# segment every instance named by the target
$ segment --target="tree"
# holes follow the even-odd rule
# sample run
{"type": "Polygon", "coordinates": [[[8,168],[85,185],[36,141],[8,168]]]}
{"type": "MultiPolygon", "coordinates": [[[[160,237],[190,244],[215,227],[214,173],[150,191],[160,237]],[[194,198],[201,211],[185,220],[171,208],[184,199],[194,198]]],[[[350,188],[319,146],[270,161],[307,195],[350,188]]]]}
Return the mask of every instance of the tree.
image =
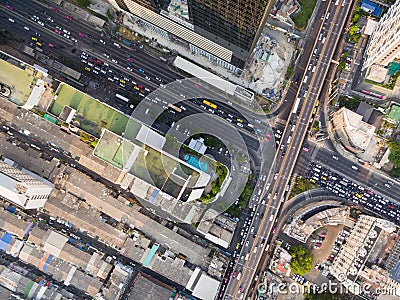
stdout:
{"type": "Polygon", "coordinates": [[[291,254],[292,258],[290,265],[293,272],[302,275],[304,275],[310,272],[312,268],[313,261],[313,257],[311,251],[304,247],[300,245],[298,246],[294,246],[290,248],[289,253],[291,254]]]}
{"type": "Polygon", "coordinates": [[[349,30],[349,35],[352,36],[358,31],[359,27],[359,25],[357,24],[353,25],[352,25],[349,30]]]}
{"type": "Polygon", "coordinates": [[[395,168],[400,168],[400,142],[389,142],[389,146],[390,152],[388,159],[394,164],[395,168]]]}
{"type": "Polygon", "coordinates": [[[287,69],[285,76],[288,80],[290,78],[294,75],[294,71],[293,67],[289,66],[287,69]]]}
{"type": "Polygon", "coordinates": [[[339,66],[338,64],[338,68],[341,72],[342,71],[346,68],[346,62],[344,61],[340,61],[339,66]]]}
{"type": "Polygon", "coordinates": [[[328,292],[323,292],[325,293],[310,293],[306,295],[306,300],[340,300],[344,299],[344,296],[340,294],[332,294],[328,292]]]}

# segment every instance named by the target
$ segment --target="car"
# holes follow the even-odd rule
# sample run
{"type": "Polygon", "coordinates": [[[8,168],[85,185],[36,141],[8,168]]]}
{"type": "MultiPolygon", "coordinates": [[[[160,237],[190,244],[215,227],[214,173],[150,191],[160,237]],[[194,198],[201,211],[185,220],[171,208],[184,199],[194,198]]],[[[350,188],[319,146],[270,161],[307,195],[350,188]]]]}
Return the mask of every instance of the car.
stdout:
{"type": "Polygon", "coordinates": [[[121,47],[121,45],[115,42],[112,44],[116,47],[120,49],[121,47]]]}
{"type": "Polygon", "coordinates": [[[118,64],[118,61],[114,59],[111,60],[111,61],[116,64],[118,64]]]}
{"type": "Polygon", "coordinates": [[[303,147],[303,151],[308,152],[309,150],[309,148],[305,146],[303,147]]]}
{"type": "Polygon", "coordinates": [[[66,17],[67,20],[72,21],[72,17],[68,15],[66,17]]]}
{"type": "Polygon", "coordinates": [[[246,247],[249,246],[249,240],[247,240],[245,244],[246,247]]]}
{"type": "Polygon", "coordinates": [[[200,89],[200,85],[196,84],[194,84],[194,87],[198,89],[200,89]]]}
{"type": "Polygon", "coordinates": [[[101,39],[99,40],[101,44],[105,45],[107,43],[103,40],[101,39]]]}
{"type": "Polygon", "coordinates": [[[106,53],[104,53],[103,56],[104,56],[108,59],[111,58],[109,57],[111,56],[106,53]]]}
{"type": "Polygon", "coordinates": [[[64,29],[63,28],[62,32],[68,35],[72,34],[68,31],[69,30],[64,29]]]}
{"type": "Polygon", "coordinates": [[[162,79],[157,77],[155,79],[160,82],[162,82],[162,79]]]}
{"type": "Polygon", "coordinates": [[[166,88],[166,85],[160,83],[160,87],[165,88],[166,88]]]}
{"type": "Polygon", "coordinates": [[[386,186],[384,187],[391,188],[391,185],[387,183],[383,184],[386,186]]]}
{"type": "Polygon", "coordinates": [[[14,19],[10,18],[8,18],[8,21],[12,23],[15,23],[14,19]]]}
{"type": "Polygon", "coordinates": [[[53,30],[58,34],[62,35],[61,34],[63,33],[58,29],[53,30]]]}
{"type": "Polygon", "coordinates": [[[54,23],[54,19],[53,18],[49,16],[49,17],[46,19],[52,23],[54,23]]]}
{"type": "Polygon", "coordinates": [[[30,38],[33,40],[31,41],[37,41],[39,40],[35,37],[30,38]]]}
{"type": "Polygon", "coordinates": [[[128,63],[129,62],[133,62],[133,59],[131,58],[127,58],[128,63]]]}
{"type": "Polygon", "coordinates": [[[55,45],[51,43],[48,43],[48,46],[52,48],[55,48],[55,45]]]}
{"type": "Polygon", "coordinates": [[[89,67],[85,67],[85,70],[90,72],[91,70],[91,68],[89,67]]]}
{"type": "Polygon", "coordinates": [[[64,33],[63,36],[68,39],[70,38],[69,35],[68,35],[64,33]]]}
{"type": "Polygon", "coordinates": [[[6,8],[10,10],[13,10],[13,7],[11,5],[7,4],[6,3],[6,8]]]}
{"type": "Polygon", "coordinates": [[[338,157],[334,155],[331,157],[335,160],[338,160],[338,157]]]}
{"type": "Polygon", "coordinates": [[[78,36],[82,37],[83,39],[85,36],[86,35],[80,32],[78,32],[78,36]]]}
{"type": "Polygon", "coordinates": [[[151,81],[151,78],[149,76],[145,76],[145,79],[149,81],[151,81]]]}
{"type": "Polygon", "coordinates": [[[24,26],[24,29],[28,31],[30,30],[30,28],[26,26],[24,26]]]}
{"type": "Polygon", "coordinates": [[[145,72],[142,68],[138,68],[138,71],[144,74],[145,72]]]}
{"type": "Polygon", "coordinates": [[[357,171],[358,169],[358,167],[354,165],[351,166],[352,169],[357,171]]]}
{"type": "Polygon", "coordinates": [[[58,9],[54,7],[50,7],[51,10],[57,13],[59,10],[58,9]]]}

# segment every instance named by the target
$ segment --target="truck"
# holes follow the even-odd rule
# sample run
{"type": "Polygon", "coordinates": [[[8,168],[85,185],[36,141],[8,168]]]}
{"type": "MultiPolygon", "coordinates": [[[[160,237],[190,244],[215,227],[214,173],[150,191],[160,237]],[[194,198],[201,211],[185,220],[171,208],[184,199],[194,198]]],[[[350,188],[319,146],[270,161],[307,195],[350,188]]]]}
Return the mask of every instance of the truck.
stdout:
{"type": "Polygon", "coordinates": [[[125,39],[124,40],[123,38],[122,43],[127,46],[131,46],[133,44],[131,42],[125,39]]]}

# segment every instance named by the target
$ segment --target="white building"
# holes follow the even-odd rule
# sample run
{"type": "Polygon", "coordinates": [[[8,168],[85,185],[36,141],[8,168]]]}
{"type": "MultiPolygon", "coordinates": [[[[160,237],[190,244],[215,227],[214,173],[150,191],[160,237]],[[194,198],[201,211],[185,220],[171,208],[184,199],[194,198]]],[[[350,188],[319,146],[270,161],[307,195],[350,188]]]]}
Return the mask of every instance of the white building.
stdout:
{"type": "Polygon", "coordinates": [[[20,170],[15,167],[0,160],[0,198],[1,198],[25,209],[33,209],[42,208],[45,204],[53,188],[51,184],[40,180],[20,170]]]}
{"type": "Polygon", "coordinates": [[[370,37],[369,43],[365,53],[366,53],[366,58],[363,66],[363,70],[370,67],[375,64],[383,66],[386,66],[396,58],[400,57],[400,0],[397,0],[390,8],[386,14],[380,19],[379,23],[370,37]]]}

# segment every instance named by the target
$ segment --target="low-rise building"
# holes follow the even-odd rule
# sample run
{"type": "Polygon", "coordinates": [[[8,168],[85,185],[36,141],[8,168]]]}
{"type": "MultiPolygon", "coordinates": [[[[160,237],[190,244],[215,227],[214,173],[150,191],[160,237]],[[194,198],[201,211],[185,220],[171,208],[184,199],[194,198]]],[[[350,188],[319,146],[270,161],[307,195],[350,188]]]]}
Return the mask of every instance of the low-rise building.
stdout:
{"type": "Polygon", "coordinates": [[[361,215],[358,219],[336,257],[329,269],[330,273],[335,277],[351,292],[355,294],[363,294],[363,285],[366,283],[373,283],[375,291],[391,289],[400,294],[400,285],[389,277],[390,273],[377,267],[370,267],[370,263],[371,257],[381,245],[380,239],[384,235],[389,235],[396,231],[396,225],[388,221],[370,216],[365,215],[361,215]]]}
{"type": "Polygon", "coordinates": [[[373,138],[376,127],[362,121],[363,116],[356,113],[344,107],[343,107],[334,113],[332,120],[332,124],[335,136],[342,144],[346,149],[353,153],[364,152],[373,138]]]}
{"type": "Polygon", "coordinates": [[[0,197],[5,200],[25,209],[33,209],[42,208],[45,204],[53,188],[52,184],[43,180],[39,180],[38,178],[33,176],[26,171],[21,170],[14,166],[3,161],[0,161],[0,197]]]}
{"type": "Polygon", "coordinates": [[[95,277],[105,280],[109,274],[112,268],[112,265],[103,260],[103,255],[96,252],[92,254],[83,251],[72,245],[67,243],[68,238],[58,233],[51,230],[44,231],[38,227],[34,227],[30,233],[27,241],[33,243],[36,247],[45,251],[56,257],[77,267],[83,271],[95,277]]]}
{"type": "Polygon", "coordinates": [[[345,223],[346,219],[349,215],[350,211],[349,207],[345,206],[332,207],[332,205],[338,205],[331,203],[327,202],[322,204],[317,205],[313,205],[305,207],[296,213],[293,217],[291,222],[284,228],[284,233],[293,238],[305,243],[312,233],[319,228],[323,227],[327,225],[339,225],[345,223]],[[318,212],[311,216],[312,212],[319,210],[318,212]],[[306,219],[304,219],[305,216],[310,216],[306,219]],[[322,209],[325,207],[327,209],[322,209]]]}

